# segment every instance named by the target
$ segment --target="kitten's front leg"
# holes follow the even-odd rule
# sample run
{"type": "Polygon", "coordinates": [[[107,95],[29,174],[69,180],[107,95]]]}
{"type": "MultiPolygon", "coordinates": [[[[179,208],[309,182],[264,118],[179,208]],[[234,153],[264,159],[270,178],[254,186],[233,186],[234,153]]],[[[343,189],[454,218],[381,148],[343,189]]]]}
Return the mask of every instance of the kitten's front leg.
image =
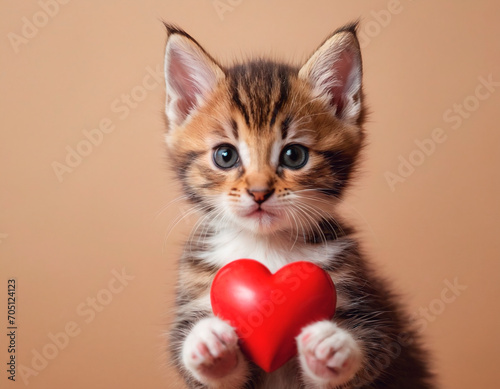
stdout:
{"type": "Polygon", "coordinates": [[[186,368],[193,376],[196,380],[210,388],[215,388],[219,389],[228,388],[241,388],[247,379],[248,365],[238,346],[238,338],[233,328],[227,322],[215,317],[209,317],[201,320],[195,325],[187,336],[183,344],[182,351],[182,360],[186,368]]]}
{"type": "Polygon", "coordinates": [[[313,387],[326,388],[334,388],[344,384],[351,380],[360,368],[363,356],[360,348],[356,341],[349,332],[340,328],[334,323],[330,321],[320,321],[305,327],[297,338],[299,358],[305,381],[313,387]]]}

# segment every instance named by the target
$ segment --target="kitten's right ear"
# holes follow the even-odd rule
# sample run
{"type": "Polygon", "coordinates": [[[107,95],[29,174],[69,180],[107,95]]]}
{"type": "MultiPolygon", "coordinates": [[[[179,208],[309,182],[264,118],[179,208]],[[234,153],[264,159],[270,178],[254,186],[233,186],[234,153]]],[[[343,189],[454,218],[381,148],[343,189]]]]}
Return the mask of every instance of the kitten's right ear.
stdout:
{"type": "Polygon", "coordinates": [[[219,81],[224,78],[224,73],[221,68],[216,62],[195,40],[182,30],[173,26],[165,24],[169,35],[167,41],[164,64],[166,87],[166,114],[171,128],[182,125],[194,109],[198,108],[215,88],[219,81]]]}

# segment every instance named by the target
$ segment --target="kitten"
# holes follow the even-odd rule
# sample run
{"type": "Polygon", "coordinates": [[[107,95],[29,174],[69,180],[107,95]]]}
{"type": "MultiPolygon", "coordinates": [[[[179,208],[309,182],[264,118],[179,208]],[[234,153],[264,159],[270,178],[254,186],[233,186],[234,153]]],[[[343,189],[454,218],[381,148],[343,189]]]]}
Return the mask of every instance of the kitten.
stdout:
{"type": "Polygon", "coordinates": [[[311,388],[433,388],[425,354],[393,294],[365,262],[351,228],[340,223],[336,208],[351,178],[364,140],[363,125],[365,114],[362,89],[362,67],[356,25],[352,24],[338,30],[319,47],[301,68],[265,60],[251,61],[229,67],[220,66],[188,33],[167,24],[168,36],[165,60],[166,94],[166,112],[169,124],[166,139],[172,163],[186,196],[202,215],[187,244],[180,263],[176,303],[176,318],[170,333],[170,350],[172,359],[189,388],[261,388],[278,389],[311,388]],[[239,258],[252,258],[262,262],[273,272],[290,262],[307,259],[329,272],[337,288],[338,302],[335,318],[307,325],[297,338],[298,356],[269,375],[244,357],[238,346],[238,339],[234,329],[227,323],[213,315],[208,296],[215,273],[224,265],[239,258]]]}

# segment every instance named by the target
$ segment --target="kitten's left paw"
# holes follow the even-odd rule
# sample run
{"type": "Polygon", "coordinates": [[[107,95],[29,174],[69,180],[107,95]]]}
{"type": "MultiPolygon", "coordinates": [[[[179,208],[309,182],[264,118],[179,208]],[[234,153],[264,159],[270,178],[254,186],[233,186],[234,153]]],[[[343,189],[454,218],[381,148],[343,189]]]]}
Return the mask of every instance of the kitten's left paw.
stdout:
{"type": "Polygon", "coordinates": [[[308,379],[319,384],[329,384],[333,386],[341,385],[352,379],[361,366],[362,354],[360,349],[353,337],[346,331],[340,328],[330,321],[321,321],[305,327],[297,338],[299,358],[303,371],[308,379]]]}

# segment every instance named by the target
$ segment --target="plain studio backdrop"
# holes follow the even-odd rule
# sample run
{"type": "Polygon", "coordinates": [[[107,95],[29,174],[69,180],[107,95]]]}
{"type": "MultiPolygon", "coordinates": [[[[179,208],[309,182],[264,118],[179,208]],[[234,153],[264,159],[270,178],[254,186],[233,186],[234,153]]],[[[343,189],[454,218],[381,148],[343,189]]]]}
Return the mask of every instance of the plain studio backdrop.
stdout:
{"type": "Polygon", "coordinates": [[[187,233],[196,220],[183,202],[171,202],[181,194],[168,169],[163,142],[165,128],[163,62],[166,33],[160,19],[180,25],[201,42],[222,63],[264,55],[300,63],[336,28],[359,17],[364,63],[364,84],[371,113],[366,126],[368,141],[361,175],[345,200],[345,211],[360,231],[364,247],[379,272],[393,281],[430,350],[442,389],[498,388],[498,365],[500,361],[499,202],[500,132],[497,124],[500,98],[499,1],[439,1],[422,0],[334,1],[169,0],[119,1],[42,0],[38,1],[2,1],[0,40],[0,119],[0,330],[0,387],[44,388],[183,388],[166,362],[164,334],[170,321],[177,259],[187,233]],[[8,380],[7,282],[16,278],[16,383],[8,380]]]}

